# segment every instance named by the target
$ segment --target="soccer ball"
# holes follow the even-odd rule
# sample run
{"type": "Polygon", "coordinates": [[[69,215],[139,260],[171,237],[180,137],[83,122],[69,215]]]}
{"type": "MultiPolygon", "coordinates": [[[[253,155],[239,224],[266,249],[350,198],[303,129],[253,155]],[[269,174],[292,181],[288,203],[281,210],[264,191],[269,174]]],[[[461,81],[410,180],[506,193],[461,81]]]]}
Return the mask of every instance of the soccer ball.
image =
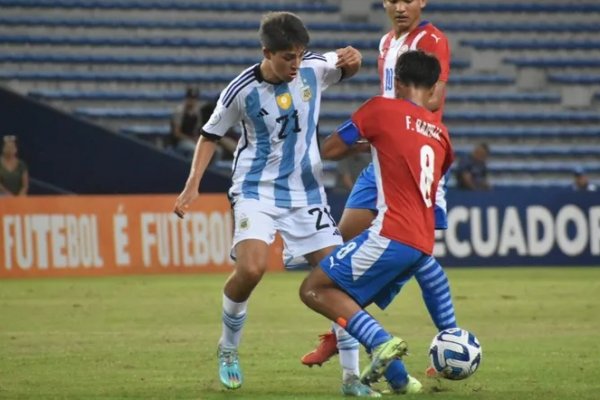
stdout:
{"type": "Polygon", "coordinates": [[[441,331],[434,337],[429,350],[429,354],[432,365],[441,377],[453,380],[459,380],[467,378],[477,370],[481,362],[482,356],[482,350],[479,342],[473,334],[463,329],[457,328],[452,328],[441,331]]]}

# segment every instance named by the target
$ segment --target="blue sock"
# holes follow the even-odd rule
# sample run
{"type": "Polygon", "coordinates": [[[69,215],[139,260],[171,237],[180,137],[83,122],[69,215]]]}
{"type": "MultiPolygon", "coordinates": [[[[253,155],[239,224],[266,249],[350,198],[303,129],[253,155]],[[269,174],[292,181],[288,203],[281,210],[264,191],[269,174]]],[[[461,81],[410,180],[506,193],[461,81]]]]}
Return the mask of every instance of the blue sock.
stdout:
{"type": "Polygon", "coordinates": [[[392,389],[400,389],[404,387],[408,382],[408,373],[403,362],[400,360],[394,360],[388,367],[385,373],[385,376],[388,382],[392,389]]]}
{"type": "Polygon", "coordinates": [[[415,276],[421,288],[423,298],[432,319],[435,325],[439,331],[450,328],[457,327],[456,319],[448,281],[446,274],[435,258],[431,257],[416,272],[415,276]]]}
{"type": "Polygon", "coordinates": [[[390,334],[384,330],[378,322],[364,310],[360,310],[350,318],[345,328],[347,332],[355,338],[369,351],[392,338],[390,334]]]}

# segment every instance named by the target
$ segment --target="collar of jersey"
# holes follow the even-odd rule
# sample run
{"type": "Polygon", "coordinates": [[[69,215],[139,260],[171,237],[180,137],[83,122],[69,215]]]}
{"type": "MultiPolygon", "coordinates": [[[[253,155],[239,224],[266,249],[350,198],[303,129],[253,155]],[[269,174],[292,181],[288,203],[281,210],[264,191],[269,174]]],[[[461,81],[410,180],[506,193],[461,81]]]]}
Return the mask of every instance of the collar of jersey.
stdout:
{"type": "Polygon", "coordinates": [[[257,63],[254,68],[254,72],[256,79],[259,83],[265,82],[272,85],[276,86],[284,83],[283,81],[278,83],[273,82],[266,80],[262,74],[260,67],[261,63],[257,63]]]}

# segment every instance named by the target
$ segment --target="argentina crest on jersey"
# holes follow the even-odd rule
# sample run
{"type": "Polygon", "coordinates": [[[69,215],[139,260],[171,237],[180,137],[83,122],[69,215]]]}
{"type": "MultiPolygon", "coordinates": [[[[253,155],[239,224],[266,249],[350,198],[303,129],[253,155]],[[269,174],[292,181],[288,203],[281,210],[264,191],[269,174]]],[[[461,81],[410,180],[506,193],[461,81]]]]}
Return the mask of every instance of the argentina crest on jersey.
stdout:
{"type": "Polygon", "coordinates": [[[303,80],[303,86],[301,87],[302,99],[305,102],[309,102],[312,97],[312,92],[310,87],[305,80],[304,82],[303,80]]]}

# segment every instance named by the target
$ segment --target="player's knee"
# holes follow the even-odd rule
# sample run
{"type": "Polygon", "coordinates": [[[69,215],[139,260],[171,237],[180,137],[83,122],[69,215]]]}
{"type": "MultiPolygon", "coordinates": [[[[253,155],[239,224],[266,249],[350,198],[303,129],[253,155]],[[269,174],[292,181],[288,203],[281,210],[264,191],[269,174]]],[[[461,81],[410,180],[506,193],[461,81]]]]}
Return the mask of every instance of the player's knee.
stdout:
{"type": "Polygon", "coordinates": [[[242,264],[238,265],[236,269],[236,273],[242,276],[243,280],[248,283],[253,283],[255,284],[259,282],[264,274],[267,267],[260,262],[254,260],[250,260],[242,264]]]}
{"type": "Polygon", "coordinates": [[[299,294],[301,301],[311,309],[317,309],[320,302],[322,298],[321,293],[322,286],[317,285],[315,281],[311,279],[311,275],[309,275],[303,282],[299,290],[299,294]]]}

